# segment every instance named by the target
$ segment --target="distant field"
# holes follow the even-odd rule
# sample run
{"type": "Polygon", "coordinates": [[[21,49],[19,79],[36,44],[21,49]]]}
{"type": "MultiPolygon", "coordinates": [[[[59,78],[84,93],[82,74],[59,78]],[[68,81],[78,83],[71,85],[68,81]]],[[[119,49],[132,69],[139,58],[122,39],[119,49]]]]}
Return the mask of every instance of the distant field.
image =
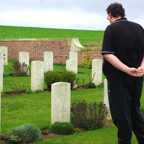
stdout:
{"type": "Polygon", "coordinates": [[[57,29],[45,28],[27,27],[23,27],[5,26],[0,26],[0,39],[7,39],[24,38],[79,38],[81,44],[85,46],[85,45],[90,46],[100,45],[102,44],[104,31],[98,31],[84,30],[80,30],[62,29],[57,29]]]}

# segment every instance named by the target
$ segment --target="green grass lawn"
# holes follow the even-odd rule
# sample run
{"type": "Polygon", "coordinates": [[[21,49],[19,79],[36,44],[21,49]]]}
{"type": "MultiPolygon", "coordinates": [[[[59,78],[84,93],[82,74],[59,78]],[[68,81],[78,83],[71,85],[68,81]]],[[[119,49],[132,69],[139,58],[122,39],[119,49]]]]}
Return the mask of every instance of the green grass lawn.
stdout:
{"type": "MultiPolygon", "coordinates": [[[[4,133],[8,131],[14,127],[19,126],[26,123],[30,123],[41,128],[46,128],[50,126],[51,120],[51,94],[52,93],[48,92],[46,93],[38,94],[20,95],[4,97],[2,97],[1,104],[1,117],[2,133],[4,133]]],[[[89,143],[94,144],[117,144],[117,129],[115,126],[111,126],[113,127],[109,127],[100,129],[94,131],[90,131],[83,133],[75,134],[67,136],[62,136],[41,142],[36,142],[34,143],[55,144],[85,144],[89,143]]],[[[104,89],[102,88],[96,88],[96,89],[74,90],[71,91],[71,103],[76,102],[80,102],[84,100],[89,103],[93,103],[94,101],[98,103],[103,102],[103,93],[104,89]]],[[[8,92],[12,91],[11,87],[8,85],[11,84],[18,83],[26,85],[30,90],[30,81],[31,81],[30,77],[4,77],[4,92],[8,92]]],[[[78,67],[78,72],[80,72],[83,74],[78,74],[78,77],[80,77],[80,79],[85,78],[86,83],[90,81],[89,80],[87,73],[91,73],[91,69],[79,68],[78,67]]],[[[62,69],[60,65],[54,65],[54,71],[62,71],[62,69]]],[[[143,107],[144,109],[144,87],[143,89],[141,101],[141,107],[143,107]]],[[[10,72],[8,68],[11,64],[12,66],[13,61],[9,61],[9,65],[5,67],[5,73],[10,73],[10,72]]],[[[136,138],[133,134],[132,144],[137,144],[136,138]]],[[[103,79],[104,81],[105,77],[103,74],[103,79]]]]}
{"type": "Polygon", "coordinates": [[[104,31],[100,31],[84,30],[77,30],[65,29],[61,29],[43,28],[26,27],[22,27],[6,26],[0,26],[0,39],[12,39],[29,38],[79,38],[81,44],[84,45],[97,44],[101,44],[103,40],[104,31]]]}
{"type": "MultiPolygon", "coordinates": [[[[84,133],[69,135],[71,136],[61,136],[57,138],[54,138],[49,140],[45,140],[42,142],[34,142],[34,144],[42,144],[40,143],[45,144],[115,144],[119,143],[117,141],[117,128],[115,126],[111,126],[113,127],[109,127],[100,129],[93,131],[89,131],[84,133]]],[[[132,144],[138,144],[138,143],[135,136],[134,137],[134,133],[132,139],[132,144]]]]}

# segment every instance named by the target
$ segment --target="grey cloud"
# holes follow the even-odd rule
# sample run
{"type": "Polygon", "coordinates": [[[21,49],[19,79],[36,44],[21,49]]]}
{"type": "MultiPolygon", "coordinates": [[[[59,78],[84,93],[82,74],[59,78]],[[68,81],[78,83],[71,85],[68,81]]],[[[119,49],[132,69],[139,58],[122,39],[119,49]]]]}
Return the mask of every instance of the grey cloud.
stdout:
{"type": "MultiPolygon", "coordinates": [[[[93,13],[106,14],[106,8],[109,7],[107,6],[115,1],[111,0],[6,0],[0,2],[1,8],[3,10],[0,10],[0,11],[4,10],[21,10],[32,9],[37,11],[44,10],[52,9],[69,10],[73,8],[73,7],[77,7],[83,11],[84,12],[89,13],[93,13]]],[[[143,12],[144,11],[143,7],[144,5],[144,1],[140,0],[117,0],[117,2],[122,3],[127,13],[133,13],[133,15],[139,14],[143,12]]]]}
{"type": "MultiPolygon", "coordinates": [[[[43,11],[44,12],[52,9],[53,10],[58,12],[59,10],[62,11],[64,10],[66,13],[71,12],[76,15],[75,16],[77,19],[77,13],[81,13],[84,15],[98,15],[106,19],[107,15],[106,13],[106,9],[110,3],[116,2],[112,0],[2,0],[4,1],[0,1],[0,5],[1,7],[0,12],[0,16],[5,13],[9,11],[11,11],[17,13],[29,11],[34,11],[39,12],[43,11]]],[[[144,5],[144,1],[142,0],[117,0],[117,2],[121,3],[125,9],[127,18],[132,21],[139,20],[141,21],[142,20],[144,21],[143,15],[144,11],[143,7],[144,5]]],[[[82,27],[83,30],[84,28],[84,26],[81,24],[77,24],[75,20],[70,26],[66,26],[71,28],[76,27],[82,27]]],[[[94,26],[90,25],[90,23],[87,24],[89,25],[85,25],[85,30],[86,29],[89,27],[93,27],[94,29],[94,26]]],[[[1,24],[6,23],[3,18],[0,22],[1,24]]],[[[103,23],[99,21],[97,21],[97,26],[100,22],[101,25],[103,23]]],[[[31,22],[31,26],[33,24],[32,20],[31,22]]],[[[94,16],[94,22],[96,21],[94,16]]],[[[15,24],[17,23],[15,20],[15,24]]],[[[98,26],[101,28],[102,26],[98,26]]],[[[27,24],[22,24],[25,25],[27,24]]],[[[105,25],[103,26],[104,27],[105,27],[105,25]]]]}

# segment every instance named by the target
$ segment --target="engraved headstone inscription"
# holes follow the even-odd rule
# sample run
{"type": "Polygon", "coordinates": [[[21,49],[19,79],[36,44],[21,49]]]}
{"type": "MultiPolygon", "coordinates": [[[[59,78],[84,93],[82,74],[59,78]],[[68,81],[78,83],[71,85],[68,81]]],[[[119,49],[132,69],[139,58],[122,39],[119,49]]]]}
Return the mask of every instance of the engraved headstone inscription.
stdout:
{"type": "Polygon", "coordinates": [[[55,123],[56,122],[70,122],[70,96],[71,98],[70,89],[70,83],[64,82],[60,82],[52,84],[51,102],[51,124],[55,123]]]}

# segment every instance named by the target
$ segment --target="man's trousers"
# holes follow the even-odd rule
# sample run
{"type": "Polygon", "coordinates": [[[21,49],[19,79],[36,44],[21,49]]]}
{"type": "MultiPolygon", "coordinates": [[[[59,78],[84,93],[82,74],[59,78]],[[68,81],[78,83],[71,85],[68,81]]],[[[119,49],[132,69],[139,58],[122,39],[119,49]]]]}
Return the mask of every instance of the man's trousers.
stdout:
{"type": "Polygon", "coordinates": [[[108,92],[110,108],[111,115],[114,123],[117,126],[118,130],[118,143],[121,144],[131,144],[132,132],[133,131],[136,136],[139,143],[140,144],[144,144],[144,119],[139,109],[140,105],[140,101],[142,90],[143,82],[141,78],[134,77],[128,76],[127,78],[120,80],[112,81],[108,81],[108,92]]]}

